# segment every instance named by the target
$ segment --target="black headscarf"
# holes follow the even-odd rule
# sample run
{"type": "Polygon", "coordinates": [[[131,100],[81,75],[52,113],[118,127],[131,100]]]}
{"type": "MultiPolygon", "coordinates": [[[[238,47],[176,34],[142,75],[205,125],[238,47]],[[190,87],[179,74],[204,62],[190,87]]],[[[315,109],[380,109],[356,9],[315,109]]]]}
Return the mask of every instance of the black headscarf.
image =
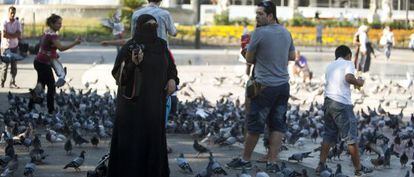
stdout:
{"type": "Polygon", "coordinates": [[[138,19],[136,21],[136,32],[134,33],[133,40],[137,42],[137,43],[141,43],[145,44],[148,43],[152,43],[156,41],[157,37],[157,29],[158,25],[156,24],[147,24],[145,23],[151,20],[155,20],[157,22],[156,18],[151,15],[147,14],[142,14],[144,15],[140,15],[138,19]]]}

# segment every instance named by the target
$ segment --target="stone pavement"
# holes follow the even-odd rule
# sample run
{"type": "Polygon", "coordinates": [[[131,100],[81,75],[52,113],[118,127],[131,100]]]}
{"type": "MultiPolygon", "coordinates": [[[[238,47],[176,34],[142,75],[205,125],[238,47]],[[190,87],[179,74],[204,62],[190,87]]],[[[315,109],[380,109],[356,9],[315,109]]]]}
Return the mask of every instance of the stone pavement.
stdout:
{"type": "MultiPolygon", "coordinates": [[[[236,77],[243,76],[244,66],[237,59],[239,49],[207,49],[201,50],[173,49],[180,76],[183,82],[195,80],[194,89],[199,92],[195,95],[204,94],[209,100],[215,100],[222,94],[231,92],[236,94],[232,97],[243,99],[243,89],[240,82],[236,77]],[[213,86],[212,79],[220,76],[230,78],[221,86],[213,86]]],[[[90,87],[103,91],[107,85],[112,89],[116,88],[110,72],[115,56],[116,49],[110,47],[90,46],[80,46],[60,54],[62,63],[68,68],[68,77],[73,79],[68,83],[75,88],[83,89],[85,83],[98,79],[98,83],[90,87]]],[[[47,159],[45,165],[39,166],[37,176],[47,177],[58,176],[66,177],[75,176],[85,176],[85,171],[93,168],[100,157],[108,151],[107,141],[96,148],[89,146],[76,147],[72,156],[65,156],[62,142],[52,145],[46,144],[46,151],[51,155],[47,159]],[[78,173],[71,170],[62,170],[63,165],[74,158],[82,150],[87,150],[85,165],[82,172],[78,173]]],[[[413,52],[406,50],[394,50],[392,61],[388,62],[384,61],[383,56],[379,56],[377,60],[373,61],[372,73],[381,75],[385,78],[392,79],[403,79],[406,72],[414,74],[413,52]]],[[[172,177],[191,176],[183,174],[178,171],[174,159],[180,151],[189,156],[190,164],[194,164],[193,168],[198,171],[206,167],[208,158],[193,158],[195,153],[192,147],[192,138],[186,135],[168,135],[169,144],[174,149],[174,153],[170,155],[170,165],[172,177]]],[[[9,89],[7,83],[5,88],[0,88],[0,111],[5,111],[8,107],[6,95],[8,91],[19,94],[27,95],[28,88],[32,88],[35,84],[37,76],[33,68],[33,55],[18,64],[17,83],[22,89],[9,89]]],[[[322,76],[327,63],[333,59],[333,49],[325,49],[329,52],[314,52],[312,48],[299,48],[309,59],[310,66],[315,72],[316,77],[322,76]]],[[[213,151],[222,164],[227,163],[241,151],[239,146],[231,149],[212,147],[213,151]]],[[[406,169],[400,169],[398,165],[398,159],[392,163],[393,170],[380,169],[373,175],[378,176],[404,176],[406,169]]],[[[306,141],[307,147],[290,147],[291,151],[281,153],[280,158],[285,159],[294,152],[308,150],[318,146],[306,141]]],[[[317,163],[318,153],[313,153],[314,158],[304,160],[297,168],[314,168],[317,163]]],[[[349,158],[345,157],[343,162],[346,174],[352,174],[349,158]]],[[[22,162],[28,162],[26,149],[20,149],[22,162]]],[[[255,152],[264,153],[260,142],[255,152]]],[[[239,171],[230,171],[233,177],[239,171]]],[[[366,161],[370,156],[362,156],[366,161]]],[[[254,154],[256,159],[260,154],[254,154]]],[[[21,163],[19,170],[25,164],[21,163]]],[[[1,155],[4,148],[0,148],[1,155]]],[[[329,165],[334,166],[335,162],[329,165]]]]}

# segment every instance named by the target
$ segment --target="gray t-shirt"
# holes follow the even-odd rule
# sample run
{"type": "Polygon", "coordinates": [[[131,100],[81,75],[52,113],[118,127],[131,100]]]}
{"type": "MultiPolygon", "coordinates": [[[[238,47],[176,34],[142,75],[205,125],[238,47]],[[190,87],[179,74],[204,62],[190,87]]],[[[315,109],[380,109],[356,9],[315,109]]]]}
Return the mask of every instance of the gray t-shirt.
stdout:
{"type": "Polygon", "coordinates": [[[318,24],[316,27],[317,37],[322,37],[323,32],[323,28],[324,28],[322,24],[318,24]]]}
{"type": "Polygon", "coordinates": [[[255,52],[254,61],[255,59],[255,69],[254,73],[256,81],[266,86],[278,86],[286,83],[289,81],[288,66],[288,62],[289,52],[294,51],[295,49],[292,38],[290,32],[286,28],[281,25],[277,24],[273,24],[259,27],[252,32],[251,39],[247,48],[247,52],[255,52]]]}

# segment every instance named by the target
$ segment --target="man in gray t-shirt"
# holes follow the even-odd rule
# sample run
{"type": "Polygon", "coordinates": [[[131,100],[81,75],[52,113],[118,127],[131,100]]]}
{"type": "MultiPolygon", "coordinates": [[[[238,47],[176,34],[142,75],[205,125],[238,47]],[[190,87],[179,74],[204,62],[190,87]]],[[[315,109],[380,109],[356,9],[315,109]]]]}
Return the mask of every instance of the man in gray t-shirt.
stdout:
{"type": "Polygon", "coordinates": [[[172,36],[176,36],[177,32],[175,25],[174,27],[174,22],[170,13],[166,10],[162,9],[159,7],[162,0],[148,0],[149,3],[144,7],[134,12],[132,16],[131,25],[131,36],[133,36],[135,32],[136,27],[136,21],[140,15],[145,14],[149,14],[153,16],[157,19],[158,26],[157,31],[157,36],[161,38],[168,42],[168,38],[167,34],[171,35],[172,36]]]}
{"type": "Polygon", "coordinates": [[[252,33],[251,40],[247,47],[246,58],[247,62],[255,65],[253,75],[260,87],[258,95],[250,98],[250,102],[246,103],[249,108],[246,117],[246,123],[247,131],[242,158],[237,158],[227,164],[227,167],[237,169],[248,169],[252,167],[251,161],[251,156],[260,135],[264,132],[266,123],[270,135],[269,140],[269,148],[268,153],[262,160],[267,162],[266,169],[269,172],[275,172],[279,169],[276,163],[277,157],[284,134],[287,130],[286,117],[287,105],[290,94],[288,67],[288,60],[295,60],[295,48],[290,33],[281,25],[277,24],[276,11],[276,5],[270,1],[263,1],[257,5],[256,16],[257,26],[256,30],[252,33]]]}
{"type": "Polygon", "coordinates": [[[287,70],[289,53],[295,51],[295,48],[290,33],[281,25],[275,23],[264,26],[259,27],[252,33],[251,40],[247,47],[247,52],[254,53],[253,61],[247,61],[250,63],[255,63],[255,69],[254,73],[256,81],[266,86],[278,86],[287,83],[289,80],[288,68],[287,70]]]}

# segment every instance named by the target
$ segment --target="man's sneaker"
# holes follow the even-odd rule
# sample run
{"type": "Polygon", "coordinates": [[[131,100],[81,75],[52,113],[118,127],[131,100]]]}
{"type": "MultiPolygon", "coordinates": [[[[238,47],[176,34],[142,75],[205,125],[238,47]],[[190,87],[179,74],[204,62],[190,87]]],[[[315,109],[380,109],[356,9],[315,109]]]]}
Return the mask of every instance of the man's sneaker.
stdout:
{"type": "Polygon", "coordinates": [[[325,170],[326,167],[324,163],[319,162],[317,168],[315,170],[316,175],[320,175],[320,173],[324,170],[325,170]]]}
{"type": "Polygon", "coordinates": [[[236,158],[234,159],[230,162],[227,164],[226,165],[227,168],[231,168],[240,170],[244,168],[247,170],[250,170],[252,167],[252,165],[250,161],[244,161],[240,158],[236,158]]]}
{"type": "Polygon", "coordinates": [[[280,171],[280,167],[275,163],[266,163],[266,171],[270,173],[276,173],[280,171]]]}
{"type": "Polygon", "coordinates": [[[361,169],[360,170],[356,170],[355,172],[355,176],[357,177],[366,176],[368,174],[373,172],[373,169],[365,167],[366,166],[361,165],[361,169]]]}

